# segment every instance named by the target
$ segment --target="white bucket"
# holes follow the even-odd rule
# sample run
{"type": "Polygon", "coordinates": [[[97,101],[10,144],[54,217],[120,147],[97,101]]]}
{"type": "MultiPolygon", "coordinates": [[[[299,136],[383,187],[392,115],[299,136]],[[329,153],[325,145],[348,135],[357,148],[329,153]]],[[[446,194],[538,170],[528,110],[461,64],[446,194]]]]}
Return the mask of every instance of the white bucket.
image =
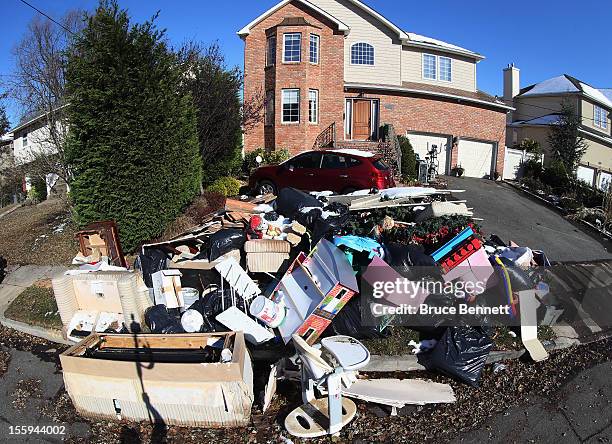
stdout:
{"type": "Polygon", "coordinates": [[[181,293],[184,303],[184,308],[187,309],[196,302],[198,301],[199,297],[199,292],[197,289],[188,287],[183,289],[182,288],[181,293]]]}
{"type": "Polygon", "coordinates": [[[200,331],[204,323],[204,320],[202,314],[195,310],[186,310],[183,314],[181,318],[181,324],[184,330],[188,333],[195,333],[200,331]]]}
{"type": "Polygon", "coordinates": [[[249,311],[251,315],[259,319],[271,328],[276,328],[282,324],[286,314],[285,307],[263,296],[257,296],[251,303],[249,311]]]}

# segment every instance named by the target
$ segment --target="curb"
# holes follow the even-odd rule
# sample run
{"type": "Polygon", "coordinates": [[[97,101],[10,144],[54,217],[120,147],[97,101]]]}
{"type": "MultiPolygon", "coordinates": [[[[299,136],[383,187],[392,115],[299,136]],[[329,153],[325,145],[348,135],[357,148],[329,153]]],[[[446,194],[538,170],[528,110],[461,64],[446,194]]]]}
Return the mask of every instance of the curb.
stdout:
{"type": "MultiPolygon", "coordinates": [[[[381,355],[372,355],[369,363],[360,371],[367,372],[422,371],[426,368],[418,363],[417,356],[413,355],[383,356],[381,355]]],[[[575,346],[585,345],[612,337],[612,330],[596,336],[592,340],[588,340],[583,342],[577,339],[565,338],[561,337],[554,340],[546,341],[542,341],[544,348],[549,352],[566,349],[575,346]]],[[[491,351],[487,359],[486,364],[491,364],[499,362],[520,359],[528,352],[523,348],[519,350],[495,351],[491,351]]]]}
{"type": "Polygon", "coordinates": [[[18,205],[2,213],[0,213],[0,218],[1,218],[10,214],[22,206],[20,205],[18,205]]]}
{"type": "Polygon", "coordinates": [[[75,344],[66,340],[62,337],[61,333],[54,330],[33,326],[6,318],[2,315],[0,318],[0,323],[1,325],[23,333],[50,341],[56,343],[67,345],[73,345],[75,344]]]}

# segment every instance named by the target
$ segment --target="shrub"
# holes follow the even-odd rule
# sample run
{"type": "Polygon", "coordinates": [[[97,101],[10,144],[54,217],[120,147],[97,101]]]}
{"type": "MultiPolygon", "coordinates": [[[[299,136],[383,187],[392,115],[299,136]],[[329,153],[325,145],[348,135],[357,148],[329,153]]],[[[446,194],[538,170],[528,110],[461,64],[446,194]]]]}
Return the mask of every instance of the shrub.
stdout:
{"type": "Polygon", "coordinates": [[[408,181],[417,179],[417,166],[416,155],[410,142],[408,138],[404,136],[398,136],[398,139],[402,156],[401,165],[401,176],[404,181],[408,181]]]}
{"type": "Polygon", "coordinates": [[[257,156],[261,156],[263,160],[261,165],[277,165],[290,158],[290,152],[286,149],[280,149],[272,151],[261,148],[256,149],[256,150],[246,153],[243,163],[243,171],[247,174],[249,174],[260,165],[256,161],[257,156]]]}
{"type": "Polygon", "coordinates": [[[240,172],[242,162],[242,158],[241,154],[242,150],[242,146],[237,146],[232,150],[226,151],[224,156],[213,161],[204,161],[203,170],[203,185],[205,186],[213,184],[216,180],[229,175],[238,175],[240,172]]]}
{"type": "Polygon", "coordinates": [[[223,177],[218,179],[209,186],[206,191],[220,194],[224,196],[235,196],[239,194],[240,189],[242,185],[241,182],[234,178],[229,176],[227,177],[223,177]]]}
{"type": "Polygon", "coordinates": [[[561,161],[557,160],[553,160],[548,167],[544,167],[541,177],[542,182],[552,187],[555,191],[560,190],[567,190],[571,183],[571,180],[564,165],[561,161]]]}
{"type": "Polygon", "coordinates": [[[46,182],[36,175],[31,181],[31,188],[27,194],[27,198],[37,203],[46,200],[47,196],[47,189],[46,182]]]}
{"type": "Polygon", "coordinates": [[[118,223],[122,245],[126,251],[133,251],[141,242],[159,236],[199,192],[202,179],[202,164],[199,149],[195,110],[189,93],[182,94],[180,87],[183,77],[178,58],[168,47],[163,31],[158,30],[153,22],[132,25],[126,11],[120,9],[116,3],[101,2],[94,15],[88,18],[87,26],[76,38],[69,52],[66,76],[68,95],[69,138],[65,152],[74,175],[71,187],[75,221],[82,226],[97,220],[114,220],[118,223]]]}
{"type": "Polygon", "coordinates": [[[535,159],[528,159],[523,163],[522,167],[523,173],[523,177],[530,177],[537,178],[541,177],[543,169],[541,162],[535,159]]]}

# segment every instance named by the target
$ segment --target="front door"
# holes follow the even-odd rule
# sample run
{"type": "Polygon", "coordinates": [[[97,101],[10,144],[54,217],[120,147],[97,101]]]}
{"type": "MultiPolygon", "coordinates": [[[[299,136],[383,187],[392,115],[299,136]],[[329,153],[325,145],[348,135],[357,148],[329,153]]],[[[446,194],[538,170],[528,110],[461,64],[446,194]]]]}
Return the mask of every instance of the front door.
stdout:
{"type": "Polygon", "coordinates": [[[353,140],[369,140],[371,136],[371,100],[354,100],[353,105],[353,140]]]}

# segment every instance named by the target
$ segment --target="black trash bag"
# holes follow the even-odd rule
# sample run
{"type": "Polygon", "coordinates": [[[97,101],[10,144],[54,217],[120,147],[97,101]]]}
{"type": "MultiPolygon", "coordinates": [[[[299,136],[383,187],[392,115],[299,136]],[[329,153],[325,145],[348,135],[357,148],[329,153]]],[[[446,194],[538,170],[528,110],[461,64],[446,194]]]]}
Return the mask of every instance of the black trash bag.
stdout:
{"type": "Polygon", "coordinates": [[[302,208],[309,207],[322,207],[323,205],[320,201],[313,196],[309,194],[294,188],[289,187],[281,189],[276,200],[276,212],[288,218],[294,219],[296,215],[302,208]]]}
{"type": "Polygon", "coordinates": [[[153,288],[151,275],[159,271],[167,269],[167,263],[168,255],[163,250],[155,248],[147,248],[144,253],[140,253],[135,261],[134,268],[140,270],[143,275],[143,280],[148,288],[153,288]]]}
{"type": "Polygon", "coordinates": [[[529,275],[524,269],[518,266],[511,260],[500,256],[500,260],[504,265],[508,274],[513,292],[516,291],[520,291],[529,290],[535,288],[536,283],[529,275]]]}
{"type": "Polygon", "coordinates": [[[432,350],[417,354],[418,362],[430,370],[435,370],[460,380],[472,386],[477,387],[489,353],[493,346],[492,340],[478,327],[459,326],[447,328],[440,340],[432,350]]]}
{"type": "Polygon", "coordinates": [[[413,280],[420,280],[426,278],[441,279],[441,273],[435,262],[431,256],[426,254],[421,246],[413,245],[407,245],[396,243],[389,243],[384,245],[385,254],[384,259],[389,265],[393,267],[404,277],[413,280]]]}
{"type": "Polygon", "coordinates": [[[209,241],[209,261],[213,261],[232,250],[237,249],[242,249],[246,240],[246,235],[243,229],[222,229],[211,235],[209,241]]]}
{"type": "MultiPolygon", "coordinates": [[[[224,311],[224,307],[227,309],[232,306],[231,289],[224,289],[224,296],[222,296],[221,290],[211,292],[203,296],[188,308],[198,311],[204,317],[204,323],[202,331],[207,332],[222,332],[229,331],[229,329],[215,319],[217,315],[224,311]]],[[[236,295],[235,298],[236,307],[243,311],[244,311],[244,304],[243,300],[240,296],[236,295]]]]}
{"type": "Polygon", "coordinates": [[[2,283],[2,282],[6,276],[6,269],[8,264],[6,260],[6,259],[1,256],[0,257],[0,283],[2,283]]]}
{"type": "Polygon", "coordinates": [[[273,211],[269,212],[268,212],[263,215],[263,219],[269,222],[274,222],[278,220],[279,219],[279,215],[277,212],[273,211]]]}
{"type": "Polygon", "coordinates": [[[305,212],[299,212],[294,215],[295,220],[306,227],[312,234],[312,243],[315,244],[322,238],[342,230],[347,225],[350,220],[350,214],[347,206],[338,203],[334,203],[324,208],[318,208],[305,212]],[[325,220],[322,216],[322,210],[337,213],[337,215],[330,215],[325,220]]]}
{"type": "Polygon", "coordinates": [[[338,313],[334,318],[330,326],[326,331],[328,335],[343,335],[350,336],[359,340],[385,338],[391,334],[388,328],[380,332],[378,328],[374,326],[363,326],[361,321],[360,302],[358,297],[353,297],[338,313]]]}
{"type": "Polygon", "coordinates": [[[160,304],[148,308],[145,312],[145,322],[151,331],[152,333],[161,334],[168,334],[185,333],[184,329],[183,329],[177,316],[173,316],[167,309],[166,305],[160,304]]]}

